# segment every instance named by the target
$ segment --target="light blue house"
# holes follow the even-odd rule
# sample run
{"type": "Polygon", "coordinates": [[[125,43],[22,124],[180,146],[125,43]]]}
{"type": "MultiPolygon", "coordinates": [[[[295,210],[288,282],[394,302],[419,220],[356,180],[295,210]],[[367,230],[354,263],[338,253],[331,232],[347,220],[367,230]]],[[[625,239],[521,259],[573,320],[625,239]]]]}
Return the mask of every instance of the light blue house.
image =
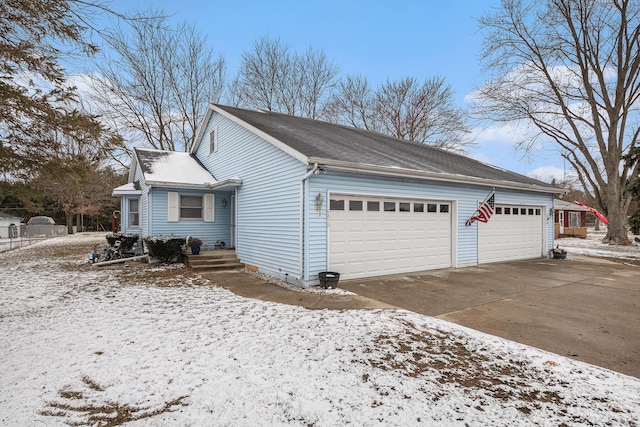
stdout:
{"type": "Polygon", "coordinates": [[[198,130],[194,145],[188,154],[136,148],[131,164],[128,184],[114,189],[114,195],[122,197],[122,231],[144,236],[169,234],[200,237],[211,250],[219,240],[236,249],[240,261],[266,273],[305,285],[316,283],[319,271],[335,271],[349,279],[441,268],[471,266],[486,263],[546,256],[553,245],[553,195],[563,191],[548,184],[459,155],[417,143],[403,141],[376,133],[329,123],[268,112],[246,110],[218,105],[210,105],[198,130]],[[466,223],[494,188],[495,194],[494,214],[488,222],[466,223]]]}

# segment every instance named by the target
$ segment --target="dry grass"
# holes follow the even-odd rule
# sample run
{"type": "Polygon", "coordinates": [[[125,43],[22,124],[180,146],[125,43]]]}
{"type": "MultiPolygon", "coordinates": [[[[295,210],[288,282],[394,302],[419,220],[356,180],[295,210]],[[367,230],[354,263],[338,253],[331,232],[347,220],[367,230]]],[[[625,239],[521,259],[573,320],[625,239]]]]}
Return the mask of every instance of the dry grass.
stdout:
{"type": "Polygon", "coordinates": [[[161,406],[154,408],[146,406],[135,406],[127,404],[121,404],[107,400],[101,399],[101,394],[105,389],[86,376],[82,378],[82,386],[88,388],[90,392],[79,390],[75,390],[68,386],[59,391],[57,400],[49,402],[46,409],[40,412],[41,415],[55,417],[65,418],[64,423],[75,426],[85,426],[106,427],[119,426],[134,421],[152,417],[175,410],[175,407],[187,405],[183,402],[188,396],[181,396],[175,399],[165,402],[161,406]]]}
{"type": "MultiPolygon", "coordinates": [[[[525,360],[490,358],[482,351],[476,351],[468,348],[463,336],[449,336],[436,330],[420,330],[412,324],[406,323],[404,332],[396,335],[380,335],[374,340],[375,346],[367,351],[374,356],[368,359],[369,365],[376,369],[399,372],[409,377],[422,378],[428,382],[436,382],[441,384],[444,393],[448,385],[463,389],[465,394],[469,394],[477,401],[476,410],[484,411],[483,406],[489,405],[487,399],[500,400],[506,404],[510,402],[521,412],[527,414],[540,410],[544,407],[548,410],[561,412],[565,405],[561,390],[570,386],[568,383],[555,380],[556,376],[550,374],[548,370],[554,367],[555,362],[549,361],[543,363],[543,368],[533,366],[525,360]],[[383,355],[379,348],[393,348],[383,355]]],[[[591,425],[588,419],[576,419],[572,417],[571,421],[580,424],[591,425]]],[[[390,393],[387,388],[372,385],[378,388],[382,397],[390,393]]],[[[444,395],[436,393],[430,398],[436,402],[444,395]]],[[[365,382],[372,381],[367,374],[361,379],[365,382]]],[[[608,398],[603,396],[600,402],[607,404],[608,398]]],[[[610,408],[613,413],[620,410],[615,408],[610,408]]],[[[408,399],[412,396],[403,396],[408,399]]]]}

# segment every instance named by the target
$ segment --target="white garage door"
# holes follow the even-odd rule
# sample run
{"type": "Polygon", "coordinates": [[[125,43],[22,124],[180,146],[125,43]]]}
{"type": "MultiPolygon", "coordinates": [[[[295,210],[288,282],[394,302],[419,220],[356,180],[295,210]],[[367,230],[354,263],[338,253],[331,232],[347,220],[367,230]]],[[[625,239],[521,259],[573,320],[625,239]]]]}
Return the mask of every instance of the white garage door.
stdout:
{"type": "Polygon", "coordinates": [[[328,270],[341,273],[342,278],[349,279],[449,267],[452,259],[451,202],[341,195],[330,196],[328,223],[328,270]]]}
{"type": "Polygon", "coordinates": [[[487,223],[478,222],[478,264],[539,257],[543,254],[544,230],[544,220],[542,208],[533,206],[518,206],[496,205],[494,214],[487,223]]]}

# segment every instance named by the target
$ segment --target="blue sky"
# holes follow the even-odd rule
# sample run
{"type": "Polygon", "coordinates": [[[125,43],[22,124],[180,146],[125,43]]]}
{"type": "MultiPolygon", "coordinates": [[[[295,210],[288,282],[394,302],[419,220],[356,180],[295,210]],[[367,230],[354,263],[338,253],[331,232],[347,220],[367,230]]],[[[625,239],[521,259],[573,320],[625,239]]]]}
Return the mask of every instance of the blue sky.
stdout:
{"type": "MultiPolygon", "coordinates": [[[[114,0],[108,4],[119,12],[132,12],[151,9],[165,11],[174,22],[193,21],[207,37],[212,48],[226,56],[228,77],[235,74],[243,50],[249,50],[253,42],[265,35],[277,38],[301,51],[310,46],[322,50],[340,67],[341,75],[362,73],[374,84],[390,79],[412,76],[422,79],[436,75],[444,77],[456,92],[456,103],[466,108],[465,97],[485,81],[479,61],[482,38],[475,19],[499,4],[499,0],[483,0],[361,1],[341,0],[294,1],[144,0],[114,0]]],[[[514,129],[495,129],[491,128],[478,136],[478,146],[470,150],[472,156],[480,160],[521,173],[548,179],[550,169],[561,174],[563,166],[562,159],[553,151],[539,151],[525,160],[522,153],[514,151],[514,129]]]]}

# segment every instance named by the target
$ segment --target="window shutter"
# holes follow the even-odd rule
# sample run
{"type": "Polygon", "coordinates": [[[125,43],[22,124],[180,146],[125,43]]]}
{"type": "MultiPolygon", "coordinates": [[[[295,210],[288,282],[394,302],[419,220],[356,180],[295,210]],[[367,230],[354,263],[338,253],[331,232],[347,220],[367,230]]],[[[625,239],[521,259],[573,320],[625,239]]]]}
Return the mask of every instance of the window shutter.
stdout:
{"type": "Polygon", "coordinates": [[[203,214],[205,222],[213,222],[215,219],[215,194],[205,194],[203,198],[203,206],[204,212],[203,214]]]}
{"type": "Polygon", "coordinates": [[[179,193],[175,192],[168,192],[168,222],[178,222],[180,217],[179,212],[179,193]]]}

